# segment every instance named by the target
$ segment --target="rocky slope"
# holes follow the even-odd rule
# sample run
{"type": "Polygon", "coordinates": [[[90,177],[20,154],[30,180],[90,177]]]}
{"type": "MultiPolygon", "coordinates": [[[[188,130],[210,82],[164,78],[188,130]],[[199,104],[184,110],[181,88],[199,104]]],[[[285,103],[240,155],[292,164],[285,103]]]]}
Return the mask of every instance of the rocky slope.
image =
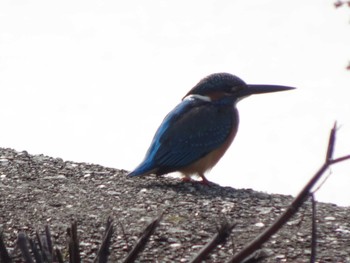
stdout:
{"type": "MultiPolygon", "coordinates": [[[[140,178],[126,178],[125,171],[90,164],[73,162],[41,155],[33,156],[24,151],[20,153],[10,149],[0,148],[0,228],[9,251],[17,254],[14,250],[16,238],[20,230],[33,237],[36,230],[43,231],[45,225],[49,225],[55,245],[66,255],[66,230],[73,220],[77,221],[83,262],[88,262],[94,258],[101,241],[104,228],[108,216],[113,216],[115,229],[112,240],[110,262],[121,262],[149,222],[164,211],[163,219],[138,260],[142,262],[188,262],[216,232],[219,225],[225,221],[236,224],[227,242],[215,250],[205,262],[224,262],[276,219],[291,201],[291,196],[271,195],[247,189],[236,189],[214,185],[209,187],[194,183],[185,183],[173,178],[151,176],[140,178]]],[[[330,204],[317,203],[317,262],[350,262],[350,209],[330,204]]],[[[267,249],[269,256],[261,262],[308,262],[310,257],[311,223],[311,205],[308,201],[294,218],[263,247],[267,249]]]]}

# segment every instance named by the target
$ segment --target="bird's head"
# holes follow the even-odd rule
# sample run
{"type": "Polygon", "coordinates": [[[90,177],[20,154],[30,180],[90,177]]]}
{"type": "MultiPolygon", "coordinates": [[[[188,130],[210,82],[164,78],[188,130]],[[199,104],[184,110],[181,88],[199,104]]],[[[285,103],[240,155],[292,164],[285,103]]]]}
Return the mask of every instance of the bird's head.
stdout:
{"type": "Polygon", "coordinates": [[[217,100],[226,97],[232,98],[232,101],[236,102],[245,97],[249,96],[249,95],[265,93],[283,91],[295,89],[292,87],[273,85],[247,84],[239,78],[231,74],[227,73],[214,73],[204,78],[197,84],[186,94],[184,98],[191,96],[198,97],[208,101],[217,100]]]}

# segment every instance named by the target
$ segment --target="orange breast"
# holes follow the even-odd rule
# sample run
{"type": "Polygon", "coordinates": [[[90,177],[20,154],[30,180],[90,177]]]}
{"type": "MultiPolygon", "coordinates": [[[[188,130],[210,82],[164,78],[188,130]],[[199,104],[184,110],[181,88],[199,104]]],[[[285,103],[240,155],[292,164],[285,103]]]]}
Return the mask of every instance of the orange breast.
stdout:
{"type": "MultiPolygon", "coordinates": [[[[225,143],[220,146],[220,147],[209,153],[205,156],[188,166],[181,169],[180,172],[187,176],[193,174],[204,175],[205,172],[215,166],[224,154],[231,144],[236,134],[238,125],[236,125],[232,130],[229,136],[225,142],[225,143]]],[[[234,120],[238,123],[238,116],[235,116],[236,120],[234,120]]]]}

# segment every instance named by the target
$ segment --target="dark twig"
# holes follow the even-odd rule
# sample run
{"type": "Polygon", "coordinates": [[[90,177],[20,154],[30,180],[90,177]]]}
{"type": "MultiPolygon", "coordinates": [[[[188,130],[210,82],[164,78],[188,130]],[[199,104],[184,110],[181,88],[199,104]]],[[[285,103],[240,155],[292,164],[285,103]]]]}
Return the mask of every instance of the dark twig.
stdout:
{"type": "Polygon", "coordinates": [[[328,165],[332,165],[343,161],[348,160],[350,159],[350,155],[345,155],[347,156],[340,157],[329,161],[328,165]]]}
{"type": "MultiPolygon", "coordinates": [[[[35,236],[36,234],[36,239],[38,243],[39,249],[39,251],[43,252],[43,247],[41,240],[40,235],[38,231],[36,231],[35,236]]],[[[44,261],[48,261],[45,254],[43,253],[41,255],[42,260],[44,261]]],[[[37,257],[38,255],[35,254],[37,253],[34,248],[33,253],[36,259],[36,261],[38,260],[37,257]]],[[[31,243],[32,249],[33,249],[34,244],[32,245],[31,243]]]]}
{"type": "Polygon", "coordinates": [[[125,243],[126,243],[126,250],[129,251],[130,251],[130,248],[128,243],[128,239],[125,232],[124,228],[121,222],[118,220],[118,224],[120,225],[121,231],[123,235],[125,243]]]}
{"type": "Polygon", "coordinates": [[[326,163],[332,160],[334,151],[335,140],[336,134],[336,128],[337,130],[336,122],[335,122],[330,134],[328,146],[326,156],[325,163],[326,163]]]}
{"type": "Polygon", "coordinates": [[[304,202],[309,195],[311,190],[315,184],[329,167],[329,166],[339,162],[344,161],[350,159],[350,155],[344,156],[333,160],[333,151],[335,143],[336,137],[336,128],[337,130],[336,123],[335,124],[331,131],[329,139],[326,157],[325,163],[321,167],[302,190],[298,195],[292,202],[286,210],[275,222],[275,223],[264,231],[253,240],[249,243],[239,252],[230,259],[229,262],[234,263],[232,262],[239,263],[244,259],[258,249],[274,234],[295,214],[304,202]]]}
{"type": "Polygon", "coordinates": [[[94,261],[96,263],[96,262],[103,263],[107,263],[109,254],[109,248],[111,243],[111,239],[113,232],[113,220],[110,218],[112,217],[108,217],[106,225],[106,229],[104,234],[102,243],[96,257],[94,261]]]}
{"type": "Polygon", "coordinates": [[[30,238],[28,240],[36,263],[48,262],[49,261],[44,261],[39,249],[38,248],[36,243],[30,238]]]}
{"type": "Polygon", "coordinates": [[[314,197],[314,193],[312,193],[310,194],[312,205],[312,225],[311,244],[311,250],[310,263],[315,263],[316,257],[317,236],[317,232],[316,213],[316,202],[314,197]]]}
{"type": "Polygon", "coordinates": [[[53,260],[53,247],[51,235],[48,225],[45,225],[45,238],[46,238],[45,242],[45,246],[42,246],[46,249],[42,251],[45,255],[49,262],[52,262],[53,260]]]}
{"type": "Polygon", "coordinates": [[[0,262],[6,263],[10,263],[12,262],[11,257],[10,257],[6,248],[5,243],[3,238],[3,234],[4,233],[0,232],[0,262]]]}
{"type": "Polygon", "coordinates": [[[139,239],[138,240],[136,244],[127,256],[125,260],[122,262],[127,263],[134,262],[137,257],[142,251],[144,248],[150,237],[154,232],[157,226],[158,226],[163,215],[162,213],[161,215],[152,221],[146,228],[139,239]]]}
{"type": "Polygon", "coordinates": [[[190,262],[191,263],[198,263],[203,261],[209,254],[211,252],[220,244],[224,243],[231,232],[234,226],[234,224],[230,224],[227,222],[223,222],[221,226],[219,227],[218,228],[217,232],[212,238],[199,252],[190,262]]]}
{"type": "Polygon", "coordinates": [[[72,263],[79,263],[81,262],[79,250],[79,243],[77,233],[77,224],[75,220],[71,225],[71,226],[72,227],[67,229],[67,233],[69,238],[68,244],[69,248],[69,262],[72,263]]]}
{"type": "Polygon", "coordinates": [[[60,250],[57,248],[56,247],[55,252],[56,258],[58,263],[64,263],[63,258],[63,257],[60,250]]]}
{"type": "Polygon", "coordinates": [[[38,231],[36,231],[35,236],[36,234],[36,239],[37,243],[36,243],[30,239],[29,240],[35,259],[36,263],[45,262],[52,262],[55,260],[53,250],[51,235],[48,225],[45,225],[45,235],[40,235],[38,231]]]}
{"type": "Polygon", "coordinates": [[[330,168],[329,172],[317,186],[312,192],[311,194],[315,194],[318,190],[322,188],[322,187],[326,182],[332,173],[331,169],[330,168]]]}
{"type": "Polygon", "coordinates": [[[31,256],[28,246],[28,241],[25,233],[21,232],[20,232],[17,237],[17,245],[20,250],[25,263],[34,263],[34,262],[31,256]]]}
{"type": "Polygon", "coordinates": [[[264,249],[260,249],[258,250],[257,250],[253,253],[244,259],[241,263],[256,263],[261,262],[261,261],[269,256],[269,253],[264,249]]]}

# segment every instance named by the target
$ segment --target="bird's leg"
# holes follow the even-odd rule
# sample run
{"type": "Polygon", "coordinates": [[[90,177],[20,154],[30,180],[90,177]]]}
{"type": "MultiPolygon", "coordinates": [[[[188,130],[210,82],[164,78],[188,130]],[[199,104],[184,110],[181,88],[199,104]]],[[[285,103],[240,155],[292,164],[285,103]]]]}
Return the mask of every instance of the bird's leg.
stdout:
{"type": "Polygon", "coordinates": [[[200,173],[199,175],[202,179],[201,183],[204,185],[205,185],[209,186],[213,183],[208,180],[206,178],[203,173],[200,173]]]}
{"type": "Polygon", "coordinates": [[[187,176],[185,176],[181,178],[182,182],[191,182],[194,181],[190,178],[192,177],[187,176]]]}
{"type": "Polygon", "coordinates": [[[206,178],[203,173],[199,173],[198,176],[200,176],[202,180],[201,181],[193,180],[190,176],[186,175],[185,176],[181,178],[182,182],[199,183],[204,185],[209,186],[213,183],[206,179],[206,178]]]}

